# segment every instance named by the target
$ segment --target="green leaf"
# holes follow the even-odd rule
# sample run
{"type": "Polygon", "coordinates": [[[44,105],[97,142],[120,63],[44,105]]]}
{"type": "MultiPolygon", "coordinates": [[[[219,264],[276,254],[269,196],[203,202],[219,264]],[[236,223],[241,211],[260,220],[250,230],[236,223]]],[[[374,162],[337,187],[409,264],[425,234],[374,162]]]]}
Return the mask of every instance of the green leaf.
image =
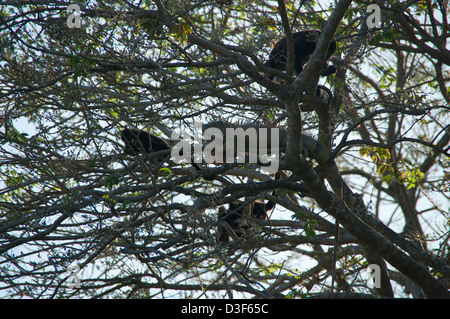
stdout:
{"type": "Polygon", "coordinates": [[[305,229],[306,236],[307,240],[308,240],[312,239],[316,237],[316,233],[314,229],[314,225],[317,225],[317,220],[313,219],[306,224],[305,229]]]}
{"type": "Polygon", "coordinates": [[[389,185],[394,177],[394,175],[392,174],[388,174],[384,176],[383,175],[382,181],[384,181],[389,185]]]}
{"type": "Polygon", "coordinates": [[[81,58],[78,56],[74,56],[68,60],[68,66],[72,69],[76,68],[80,63],[81,62],[81,58]]]}
{"type": "Polygon", "coordinates": [[[168,168],[164,167],[160,169],[159,172],[161,172],[163,176],[170,176],[172,175],[172,171],[168,168]]]}
{"type": "Polygon", "coordinates": [[[117,176],[113,175],[109,176],[108,176],[105,182],[105,186],[110,190],[112,190],[113,186],[119,184],[120,182],[119,178],[117,176]]]}

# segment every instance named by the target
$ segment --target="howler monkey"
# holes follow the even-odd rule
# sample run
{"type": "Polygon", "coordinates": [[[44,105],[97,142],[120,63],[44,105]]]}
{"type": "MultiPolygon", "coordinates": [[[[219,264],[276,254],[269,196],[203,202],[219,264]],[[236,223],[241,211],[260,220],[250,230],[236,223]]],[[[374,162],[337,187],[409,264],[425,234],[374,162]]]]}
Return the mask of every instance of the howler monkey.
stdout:
{"type": "MultiPolygon", "coordinates": [[[[147,154],[164,150],[170,149],[170,147],[165,141],[160,138],[142,130],[134,129],[130,129],[126,128],[126,129],[121,130],[121,138],[125,145],[124,152],[130,155],[143,154],[147,154]]],[[[198,171],[202,170],[196,163],[192,162],[190,164],[198,171]]],[[[158,160],[162,160],[162,158],[158,158],[158,160]]]]}
{"type": "MultiPolygon", "coordinates": [[[[236,236],[240,238],[245,235],[249,228],[249,226],[245,224],[244,218],[245,206],[241,203],[231,202],[227,211],[223,206],[219,208],[218,220],[222,221],[227,223],[236,235],[236,236]]],[[[255,202],[248,205],[253,205],[252,213],[249,215],[253,218],[263,220],[268,219],[267,212],[271,210],[275,207],[275,203],[270,201],[265,204],[263,203],[255,202]]],[[[219,243],[224,243],[229,241],[230,237],[227,231],[226,227],[219,225],[218,229],[219,231],[219,237],[218,239],[219,243]]]]}
{"type": "Polygon", "coordinates": [[[169,145],[162,139],[144,131],[136,129],[123,129],[121,132],[121,140],[125,143],[125,147],[124,152],[129,155],[142,154],[148,154],[154,152],[170,149],[169,145]]]}
{"type": "MultiPolygon", "coordinates": [[[[317,40],[320,34],[320,30],[310,30],[308,31],[301,31],[293,34],[294,50],[294,68],[297,74],[300,74],[304,66],[308,61],[315,49],[317,40]]],[[[281,38],[275,45],[269,56],[269,60],[265,62],[265,66],[279,70],[284,71],[286,70],[287,58],[287,45],[286,38],[281,38]]],[[[328,65],[322,69],[321,76],[327,76],[336,73],[336,68],[332,65],[328,65]]],[[[327,53],[326,58],[327,62],[336,51],[336,41],[333,40],[330,44],[327,53]]]]}

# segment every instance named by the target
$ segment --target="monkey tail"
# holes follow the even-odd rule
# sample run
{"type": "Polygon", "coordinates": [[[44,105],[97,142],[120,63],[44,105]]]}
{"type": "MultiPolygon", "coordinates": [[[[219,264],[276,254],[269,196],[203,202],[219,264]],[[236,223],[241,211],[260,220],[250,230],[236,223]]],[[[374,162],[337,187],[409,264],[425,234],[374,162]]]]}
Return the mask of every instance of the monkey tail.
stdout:
{"type": "MultiPolygon", "coordinates": [[[[266,211],[269,211],[274,209],[276,205],[276,203],[272,201],[268,201],[264,206],[266,211]]],[[[281,180],[281,175],[277,172],[275,175],[274,180],[281,180]]],[[[271,195],[274,196],[276,196],[276,190],[273,190],[271,195]]]]}

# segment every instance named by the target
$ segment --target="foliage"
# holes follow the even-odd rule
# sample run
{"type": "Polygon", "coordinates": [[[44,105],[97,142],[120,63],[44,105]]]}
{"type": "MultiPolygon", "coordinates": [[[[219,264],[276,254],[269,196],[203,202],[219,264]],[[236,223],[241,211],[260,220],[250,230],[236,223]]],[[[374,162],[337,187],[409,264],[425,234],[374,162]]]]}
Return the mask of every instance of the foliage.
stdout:
{"type": "Polygon", "coordinates": [[[380,29],[367,29],[366,1],[217,1],[106,1],[79,1],[81,28],[69,28],[66,2],[56,1],[7,1],[0,10],[0,296],[40,298],[221,298],[242,297],[282,298],[335,297],[353,292],[371,297],[449,297],[449,212],[450,138],[449,97],[448,1],[383,1],[380,29]],[[172,131],[194,133],[194,121],[205,123],[215,120],[245,121],[282,127],[298,137],[301,131],[320,140],[324,148],[332,154],[349,190],[342,195],[323,181],[331,169],[295,153],[295,143],[289,140],[281,180],[276,180],[253,164],[202,165],[204,170],[196,173],[188,164],[156,163],[143,156],[125,155],[119,132],[122,127],[134,127],[150,131],[170,141],[172,131]],[[263,65],[274,43],[285,35],[284,20],[293,31],[323,28],[323,40],[337,39],[339,49],[332,61],[338,68],[336,75],[318,80],[320,55],[296,78],[288,73],[283,83],[275,84],[266,77],[263,65]],[[248,220],[249,234],[225,245],[217,242],[217,209],[237,199],[251,201],[265,198],[278,202],[268,220],[248,220]],[[367,283],[369,264],[380,264],[384,280],[378,289],[367,283]],[[330,103],[314,97],[317,80],[334,94],[330,103]],[[71,286],[74,274],[67,270],[71,265],[79,266],[80,287],[71,286]],[[206,178],[212,171],[220,174],[212,181],[206,178]]]}

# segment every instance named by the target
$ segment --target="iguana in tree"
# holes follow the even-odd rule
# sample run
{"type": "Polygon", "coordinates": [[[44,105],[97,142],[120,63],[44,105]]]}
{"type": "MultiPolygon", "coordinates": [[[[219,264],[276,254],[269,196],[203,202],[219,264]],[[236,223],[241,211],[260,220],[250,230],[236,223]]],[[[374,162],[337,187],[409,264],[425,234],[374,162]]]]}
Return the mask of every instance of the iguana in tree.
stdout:
{"type": "MultiPolygon", "coordinates": [[[[327,180],[337,197],[344,200],[353,207],[365,210],[362,199],[357,195],[352,192],[342,177],[331,153],[312,137],[302,134],[302,156],[315,160],[318,164],[316,171],[320,177],[327,180]]],[[[215,121],[202,125],[203,132],[210,128],[215,128],[220,130],[225,138],[227,129],[235,129],[240,128],[245,131],[249,129],[255,129],[258,134],[261,129],[267,129],[267,149],[271,149],[272,133],[271,129],[278,129],[279,138],[278,145],[280,152],[285,152],[287,145],[288,130],[252,123],[230,123],[223,121],[215,121]]],[[[245,146],[246,151],[250,150],[248,143],[245,146]]]]}

